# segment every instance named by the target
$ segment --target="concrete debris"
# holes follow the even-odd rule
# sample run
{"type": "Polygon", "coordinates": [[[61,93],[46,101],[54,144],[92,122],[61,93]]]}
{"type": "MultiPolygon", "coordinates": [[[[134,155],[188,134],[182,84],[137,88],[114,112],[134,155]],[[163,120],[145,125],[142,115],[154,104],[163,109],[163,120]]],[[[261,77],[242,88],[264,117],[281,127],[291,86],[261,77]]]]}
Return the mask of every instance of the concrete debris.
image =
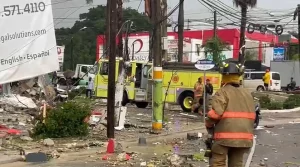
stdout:
{"type": "Polygon", "coordinates": [[[196,140],[200,138],[202,138],[203,134],[202,136],[202,133],[187,133],[187,139],[190,140],[196,140]]]}
{"type": "Polygon", "coordinates": [[[31,137],[25,136],[21,136],[20,139],[24,141],[32,141],[33,139],[31,137]]]}
{"type": "Polygon", "coordinates": [[[46,146],[54,146],[54,141],[52,139],[48,138],[46,139],[44,139],[43,144],[46,146]]]}
{"type": "Polygon", "coordinates": [[[268,128],[274,128],[276,126],[272,125],[266,125],[263,127],[268,128]]]}
{"type": "MultiPolygon", "coordinates": [[[[23,93],[28,90],[34,87],[34,86],[37,82],[37,78],[33,78],[31,79],[20,81],[19,82],[18,89],[19,93],[23,93]]],[[[14,89],[13,87],[12,89],[14,89]]],[[[17,89],[16,87],[15,89],[17,89]]]]}
{"type": "Polygon", "coordinates": [[[141,161],[140,166],[143,167],[147,166],[147,162],[142,162],[141,161]]]}
{"type": "Polygon", "coordinates": [[[122,154],[118,154],[117,159],[117,161],[127,161],[131,159],[131,158],[128,154],[124,153],[120,153],[122,154]]]}
{"type": "Polygon", "coordinates": [[[259,165],[262,166],[266,166],[264,159],[263,161],[262,159],[259,165]]]}
{"type": "Polygon", "coordinates": [[[5,96],[1,98],[0,99],[0,104],[2,105],[6,105],[17,108],[28,108],[32,109],[37,108],[37,106],[31,98],[26,97],[14,94],[11,96],[5,96]]]}
{"type": "Polygon", "coordinates": [[[52,151],[48,153],[47,152],[47,156],[50,158],[52,158],[56,159],[60,157],[60,153],[56,150],[55,150],[53,151],[52,151]]]}
{"type": "Polygon", "coordinates": [[[117,142],[115,144],[115,153],[119,153],[123,152],[123,147],[121,143],[117,142]]]}
{"type": "Polygon", "coordinates": [[[181,167],[181,164],[185,163],[184,162],[183,157],[182,159],[179,155],[175,154],[172,154],[174,155],[169,156],[167,159],[170,165],[174,167],[181,167]]]}

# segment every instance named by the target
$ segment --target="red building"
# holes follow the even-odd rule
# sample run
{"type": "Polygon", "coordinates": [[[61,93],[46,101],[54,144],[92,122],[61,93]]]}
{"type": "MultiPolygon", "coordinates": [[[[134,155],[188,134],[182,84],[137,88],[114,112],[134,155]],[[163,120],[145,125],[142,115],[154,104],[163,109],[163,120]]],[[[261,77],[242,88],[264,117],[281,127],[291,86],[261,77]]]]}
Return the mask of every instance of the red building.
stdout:
{"type": "MultiPolygon", "coordinates": [[[[246,49],[248,50],[250,49],[256,53],[258,61],[263,59],[264,48],[268,47],[272,47],[274,45],[269,45],[271,44],[278,43],[278,36],[269,34],[262,34],[258,32],[251,33],[253,34],[246,33],[246,49]]],[[[220,37],[223,41],[229,43],[227,44],[231,45],[232,49],[230,53],[225,56],[228,58],[233,58],[237,59],[239,54],[239,38],[240,34],[239,29],[219,29],[217,32],[218,37],[220,37]]],[[[199,40],[201,44],[206,42],[205,41],[213,37],[213,30],[198,30],[194,31],[185,31],[183,36],[187,39],[195,39],[199,40]]],[[[99,56],[103,54],[104,35],[99,35],[97,38],[97,50],[99,54],[98,53],[97,58],[98,60],[99,56]]],[[[137,39],[132,42],[134,43],[136,40],[141,39],[148,40],[149,42],[149,33],[147,32],[140,32],[142,33],[137,33],[131,34],[128,36],[135,39],[137,39]]],[[[176,39],[178,38],[178,34],[174,32],[168,32],[168,36],[171,36],[176,39]]],[[[149,45],[141,44],[139,50],[143,47],[149,48],[149,45]]],[[[290,42],[294,42],[296,41],[292,41],[290,42]]],[[[131,45],[130,43],[129,41],[129,45],[131,45]]]]}

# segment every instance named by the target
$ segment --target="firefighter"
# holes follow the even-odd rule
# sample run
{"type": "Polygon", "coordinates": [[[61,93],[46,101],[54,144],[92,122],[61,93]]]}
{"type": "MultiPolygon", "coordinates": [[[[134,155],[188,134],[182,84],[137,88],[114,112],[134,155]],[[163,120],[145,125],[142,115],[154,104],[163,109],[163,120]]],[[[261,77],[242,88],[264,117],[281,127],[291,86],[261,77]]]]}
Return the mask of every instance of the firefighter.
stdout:
{"type": "Polygon", "coordinates": [[[263,79],[265,90],[268,90],[270,81],[270,73],[269,69],[266,69],[265,73],[262,79],[263,79]]]}
{"type": "Polygon", "coordinates": [[[227,156],[228,158],[228,167],[243,167],[243,155],[253,146],[253,126],[255,118],[254,100],[251,94],[239,85],[239,78],[243,73],[244,67],[231,62],[224,65],[220,70],[224,84],[222,88],[215,93],[211,100],[211,102],[205,123],[209,134],[213,137],[213,143],[211,148],[210,167],[225,167],[227,156]]]}
{"type": "Polygon", "coordinates": [[[198,108],[198,111],[201,116],[202,114],[200,107],[200,99],[202,98],[203,94],[203,88],[202,79],[203,78],[199,77],[197,82],[195,83],[194,88],[194,98],[192,108],[192,112],[196,111],[194,110],[198,108]]]}

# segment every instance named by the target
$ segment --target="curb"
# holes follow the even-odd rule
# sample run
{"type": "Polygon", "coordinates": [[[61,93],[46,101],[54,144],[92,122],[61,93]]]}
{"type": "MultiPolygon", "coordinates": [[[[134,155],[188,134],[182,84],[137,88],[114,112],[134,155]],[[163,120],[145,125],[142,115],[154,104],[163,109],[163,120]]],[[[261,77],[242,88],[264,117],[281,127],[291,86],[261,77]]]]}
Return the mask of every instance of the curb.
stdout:
{"type": "Polygon", "coordinates": [[[291,109],[277,110],[261,110],[261,113],[282,113],[295,112],[299,112],[300,111],[300,107],[296,107],[298,108],[291,109]]]}
{"type": "MultiPolygon", "coordinates": [[[[186,137],[186,134],[189,133],[197,131],[198,132],[202,132],[207,129],[203,126],[202,126],[198,128],[189,129],[184,131],[170,133],[164,134],[158,134],[160,135],[146,137],[147,142],[153,142],[158,141],[171,139],[176,138],[186,137]]],[[[126,143],[126,145],[137,144],[138,142],[138,138],[136,139],[131,139],[123,141],[120,142],[122,143],[126,143]]]]}

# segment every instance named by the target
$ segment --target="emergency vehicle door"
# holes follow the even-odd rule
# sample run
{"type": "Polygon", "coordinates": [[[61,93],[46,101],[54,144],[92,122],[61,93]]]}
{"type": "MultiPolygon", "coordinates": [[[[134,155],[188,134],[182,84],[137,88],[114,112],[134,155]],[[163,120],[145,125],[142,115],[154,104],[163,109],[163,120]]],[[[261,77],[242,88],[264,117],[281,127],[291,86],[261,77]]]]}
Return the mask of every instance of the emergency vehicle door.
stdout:
{"type": "Polygon", "coordinates": [[[142,68],[142,75],[141,84],[140,88],[143,89],[147,90],[145,89],[147,89],[148,81],[148,71],[151,66],[146,64],[144,64],[142,68]]]}

